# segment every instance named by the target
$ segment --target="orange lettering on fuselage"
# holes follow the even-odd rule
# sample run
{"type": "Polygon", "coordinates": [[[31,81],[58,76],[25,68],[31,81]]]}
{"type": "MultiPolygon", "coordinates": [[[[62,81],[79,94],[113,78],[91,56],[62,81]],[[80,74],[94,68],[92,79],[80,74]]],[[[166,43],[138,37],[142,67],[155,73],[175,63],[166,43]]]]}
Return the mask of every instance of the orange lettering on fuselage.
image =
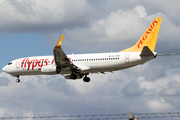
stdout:
{"type": "Polygon", "coordinates": [[[157,23],[159,21],[154,20],[147,30],[143,35],[140,41],[139,40],[139,44],[138,42],[137,44],[138,50],[143,43],[144,43],[148,36],[150,34],[157,23]]]}

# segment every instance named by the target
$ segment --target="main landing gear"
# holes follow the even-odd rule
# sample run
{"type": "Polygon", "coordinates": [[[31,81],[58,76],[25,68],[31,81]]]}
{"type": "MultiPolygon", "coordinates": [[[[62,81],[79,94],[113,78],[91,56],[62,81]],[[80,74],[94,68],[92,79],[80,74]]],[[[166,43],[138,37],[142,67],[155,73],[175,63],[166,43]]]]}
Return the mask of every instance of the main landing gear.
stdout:
{"type": "Polygon", "coordinates": [[[77,77],[77,75],[72,73],[70,76],[70,78],[75,80],[77,77]]]}
{"type": "Polygon", "coordinates": [[[83,79],[84,82],[90,82],[90,78],[89,77],[88,78],[86,74],[85,77],[83,79]]]}
{"type": "Polygon", "coordinates": [[[19,76],[18,74],[16,81],[18,84],[20,81],[19,76]]]}
{"type": "MultiPolygon", "coordinates": [[[[74,79],[73,80],[77,79],[77,76],[78,78],[79,79],[82,78],[84,75],[80,74],[78,75],[80,76],[78,76],[77,75],[73,73],[73,70],[70,76],[70,79],[74,79]],[[79,77],[80,77],[80,78],[79,78],[79,77]]],[[[86,82],[90,82],[90,78],[86,76],[89,74],[85,74],[85,78],[84,76],[83,81],[86,82]]]]}

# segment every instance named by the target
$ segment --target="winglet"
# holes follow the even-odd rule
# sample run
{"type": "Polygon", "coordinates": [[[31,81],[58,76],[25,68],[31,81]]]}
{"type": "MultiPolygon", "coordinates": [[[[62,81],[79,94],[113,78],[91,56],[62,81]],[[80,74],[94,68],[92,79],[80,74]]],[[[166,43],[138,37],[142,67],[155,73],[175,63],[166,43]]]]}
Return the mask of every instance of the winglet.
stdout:
{"type": "Polygon", "coordinates": [[[144,46],[148,46],[149,49],[153,52],[154,52],[155,47],[159,31],[161,23],[162,17],[156,17],[144,33],[135,45],[129,48],[119,52],[141,52],[144,46]]]}
{"type": "Polygon", "coordinates": [[[55,48],[56,49],[60,48],[62,44],[64,34],[62,34],[55,48]]]}

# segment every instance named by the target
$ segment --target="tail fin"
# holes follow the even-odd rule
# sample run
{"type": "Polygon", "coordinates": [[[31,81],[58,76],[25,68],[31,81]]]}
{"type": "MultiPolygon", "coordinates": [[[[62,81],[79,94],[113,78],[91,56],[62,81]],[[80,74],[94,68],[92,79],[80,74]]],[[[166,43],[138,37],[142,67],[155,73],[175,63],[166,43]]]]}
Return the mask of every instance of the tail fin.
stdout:
{"type": "Polygon", "coordinates": [[[162,17],[156,17],[144,33],[135,45],[129,48],[119,52],[141,52],[144,46],[147,46],[153,53],[155,48],[155,47],[159,31],[159,30],[161,23],[162,17]]]}

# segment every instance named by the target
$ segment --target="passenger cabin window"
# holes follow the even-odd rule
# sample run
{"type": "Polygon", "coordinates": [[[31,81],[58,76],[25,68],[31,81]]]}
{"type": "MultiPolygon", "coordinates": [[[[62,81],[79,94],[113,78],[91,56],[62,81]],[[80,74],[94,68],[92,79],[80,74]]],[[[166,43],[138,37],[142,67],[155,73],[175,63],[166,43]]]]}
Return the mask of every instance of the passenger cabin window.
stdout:
{"type": "Polygon", "coordinates": [[[13,63],[11,62],[9,63],[7,64],[10,65],[13,63]]]}
{"type": "MultiPolygon", "coordinates": [[[[102,61],[106,60],[110,61],[108,60],[119,60],[119,55],[118,57],[104,58],[98,58],[84,59],[72,59],[73,62],[82,61],[88,61],[86,62],[91,61],[100,61],[104,60],[102,61]]],[[[49,61],[48,60],[48,62],[49,62],[49,61]]]]}

